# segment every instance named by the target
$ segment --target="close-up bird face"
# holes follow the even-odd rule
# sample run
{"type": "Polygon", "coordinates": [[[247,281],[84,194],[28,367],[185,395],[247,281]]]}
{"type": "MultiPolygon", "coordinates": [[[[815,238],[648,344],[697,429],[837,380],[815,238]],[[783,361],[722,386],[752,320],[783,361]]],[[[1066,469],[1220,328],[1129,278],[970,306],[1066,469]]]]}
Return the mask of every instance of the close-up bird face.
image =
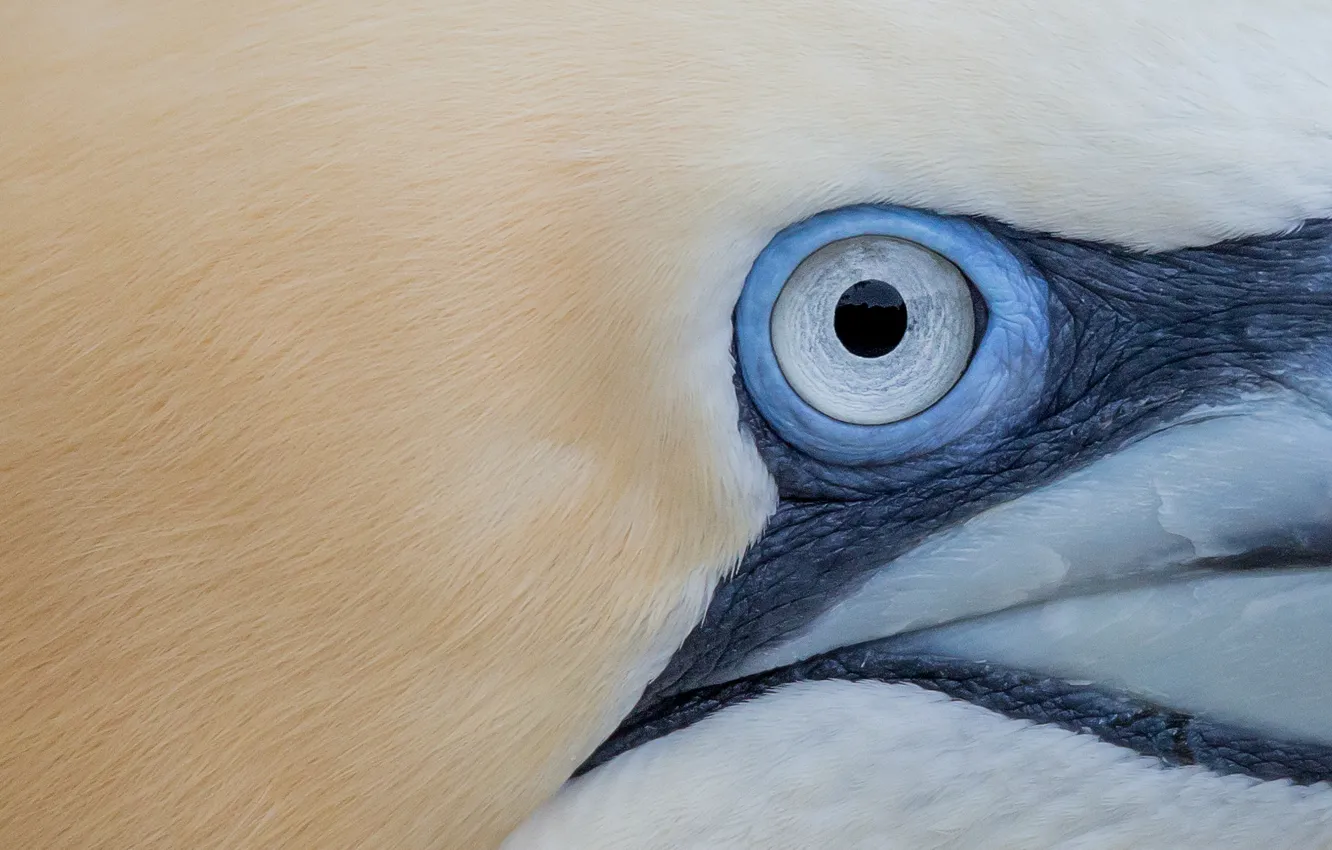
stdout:
{"type": "Polygon", "coordinates": [[[1102,2],[866,0],[640,3],[55,0],[0,9],[0,656],[0,847],[33,848],[1180,848],[1332,848],[1332,64],[1332,8],[1309,2],[1102,2]]]}

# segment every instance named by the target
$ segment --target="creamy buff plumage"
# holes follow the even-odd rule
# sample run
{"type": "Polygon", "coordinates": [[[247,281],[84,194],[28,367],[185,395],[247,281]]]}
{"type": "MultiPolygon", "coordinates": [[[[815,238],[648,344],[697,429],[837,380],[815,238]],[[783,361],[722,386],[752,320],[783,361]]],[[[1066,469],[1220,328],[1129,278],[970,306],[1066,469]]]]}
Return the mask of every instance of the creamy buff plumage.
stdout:
{"type": "Polygon", "coordinates": [[[769,477],[735,423],[728,317],[748,264],[776,227],[831,206],[877,199],[990,215],[1024,226],[1150,248],[1207,243],[1225,235],[1277,231],[1332,210],[1330,13],[1317,3],[993,2],[602,3],[56,0],[0,8],[0,801],[0,847],[474,848],[496,846],[610,730],[701,612],[711,586],[759,532],[775,498],[769,477]]]}

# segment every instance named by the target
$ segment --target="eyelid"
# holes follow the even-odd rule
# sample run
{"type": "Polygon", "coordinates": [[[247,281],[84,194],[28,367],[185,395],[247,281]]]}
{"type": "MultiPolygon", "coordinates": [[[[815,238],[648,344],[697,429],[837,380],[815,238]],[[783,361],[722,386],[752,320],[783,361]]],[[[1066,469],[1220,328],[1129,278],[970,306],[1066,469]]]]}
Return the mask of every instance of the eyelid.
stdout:
{"type": "Polygon", "coordinates": [[[1046,310],[1047,289],[1043,281],[1019,261],[993,235],[971,221],[896,207],[865,205],[824,212],[781,231],[758,256],[746,280],[735,314],[738,357],[741,373],[757,408],[782,438],[819,461],[849,466],[882,463],[929,452],[974,432],[987,423],[1005,423],[1022,416],[1038,396],[1045,367],[1049,328],[1046,310]],[[773,352],[770,322],[773,306],[787,279],[805,258],[830,243],[865,235],[897,237],[935,251],[961,269],[986,302],[987,324],[971,364],[956,385],[939,401],[916,417],[884,425],[856,425],[832,419],[804,402],[787,382],[773,352]]]}

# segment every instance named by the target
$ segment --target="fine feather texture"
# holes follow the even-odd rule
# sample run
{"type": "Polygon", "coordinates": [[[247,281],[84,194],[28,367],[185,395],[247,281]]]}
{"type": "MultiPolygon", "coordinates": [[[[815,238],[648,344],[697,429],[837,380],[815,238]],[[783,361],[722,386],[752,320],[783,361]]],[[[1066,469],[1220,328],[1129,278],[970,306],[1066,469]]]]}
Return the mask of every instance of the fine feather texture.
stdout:
{"type": "Polygon", "coordinates": [[[1088,736],[1014,720],[910,685],[829,681],[791,685],[765,697],[730,709],[624,755],[575,782],[512,836],[504,850],[822,850],[955,850],[1057,848],[1068,850],[1254,850],[1315,850],[1332,847],[1332,789],[1214,775],[1201,768],[1169,768],[1088,736]]]}
{"type": "Polygon", "coordinates": [[[491,847],[564,778],[620,716],[701,610],[712,582],[758,533],[774,499],[771,482],[735,425],[727,320],[748,263],[776,228],[831,205],[880,199],[997,216],[1020,225],[1156,248],[1284,228],[1332,210],[1332,56],[1325,50],[1332,10],[1313,2],[1176,3],[926,2],[447,3],[404,0],[116,0],[53,0],[0,7],[0,847],[491,847]]]}

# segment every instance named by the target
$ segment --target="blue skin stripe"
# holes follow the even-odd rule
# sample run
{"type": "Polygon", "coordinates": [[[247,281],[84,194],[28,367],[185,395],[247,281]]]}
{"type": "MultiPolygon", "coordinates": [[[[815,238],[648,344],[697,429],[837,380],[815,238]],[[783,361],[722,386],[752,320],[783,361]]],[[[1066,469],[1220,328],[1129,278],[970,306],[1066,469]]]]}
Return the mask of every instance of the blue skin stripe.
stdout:
{"type": "Polygon", "coordinates": [[[1049,329],[1046,285],[1036,273],[1026,268],[991,234],[966,220],[888,206],[862,205],[822,213],[781,231],[759,255],[749,273],[735,313],[738,360],[743,377],[756,406],[781,437],[821,461],[851,466],[882,463],[929,452],[965,436],[984,423],[993,427],[1023,416],[1035,399],[1045,368],[1049,329]],[[939,402],[912,418],[884,425],[857,425],[836,420],[811,407],[787,384],[772,347],[770,321],[773,305],[790,275],[809,255],[832,242],[867,235],[895,237],[916,243],[952,261],[981,293],[989,312],[989,322],[970,366],[955,386],[939,402]]]}

